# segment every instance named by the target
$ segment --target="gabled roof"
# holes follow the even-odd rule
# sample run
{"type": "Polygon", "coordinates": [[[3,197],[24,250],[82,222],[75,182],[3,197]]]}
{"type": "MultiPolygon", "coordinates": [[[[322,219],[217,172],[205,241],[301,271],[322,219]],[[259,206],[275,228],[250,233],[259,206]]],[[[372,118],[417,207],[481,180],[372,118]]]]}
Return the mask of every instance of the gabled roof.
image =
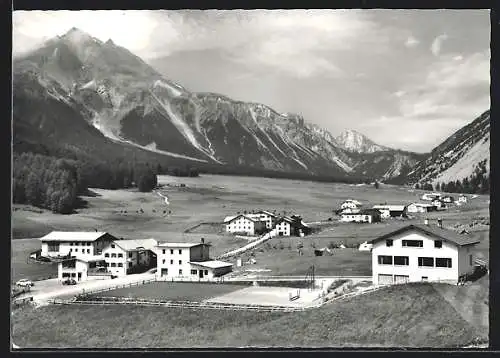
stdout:
{"type": "Polygon", "coordinates": [[[191,261],[188,263],[200,266],[214,269],[217,268],[232,266],[233,266],[233,264],[221,261],[215,260],[211,260],[209,261],[205,261],[197,262],[191,261]]]}
{"type": "Polygon", "coordinates": [[[91,242],[95,241],[105,235],[110,235],[105,232],[74,232],[58,231],[54,231],[38,239],[43,242],[46,241],[54,241],[67,242],[72,241],[87,242],[91,242]]]}
{"type": "Polygon", "coordinates": [[[391,211],[404,211],[404,210],[406,207],[406,205],[375,205],[374,204],[373,209],[383,209],[391,211]]]}
{"type": "Polygon", "coordinates": [[[277,217],[277,215],[276,214],[266,210],[260,210],[255,213],[256,214],[263,213],[268,215],[270,216],[277,217]]]}
{"type": "Polygon", "coordinates": [[[429,225],[411,224],[390,232],[368,242],[372,243],[391,237],[407,231],[414,230],[418,231],[423,233],[455,244],[459,246],[462,246],[479,243],[481,241],[476,238],[472,236],[468,235],[460,234],[456,232],[450,230],[429,225]]]}
{"type": "Polygon", "coordinates": [[[243,217],[253,222],[257,222],[260,221],[248,216],[248,215],[243,214],[239,214],[239,215],[231,217],[232,216],[227,217],[224,219],[224,223],[227,223],[232,221],[238,218],[243,217]]]}
{"type": "Polygon", "coordinates": [[[117,240],[113,242],[115,244],[123,249],[127,251],[133,251],[141,249],[152,250],[153,250],[156,245],[157,245],[157,241],[152,238],[148,238],[150,239],[126,240],[117,240]]]}
{"type": "Polygon", "coordinates": [[[413,203],[409,205],[413,205],[423,207],[431,207],[435,206],[433,204],[425,203],[413,203]]]}
{"type": "Polygon", "coordinates": [[[169,248],[189,248],[197,246],[202,245],[210,246],[210,244],[204,243],[198,242],[200,243],[178,243],[166,242],[162,242],[164,243],[159,243],[154,247],[169,248]]]}

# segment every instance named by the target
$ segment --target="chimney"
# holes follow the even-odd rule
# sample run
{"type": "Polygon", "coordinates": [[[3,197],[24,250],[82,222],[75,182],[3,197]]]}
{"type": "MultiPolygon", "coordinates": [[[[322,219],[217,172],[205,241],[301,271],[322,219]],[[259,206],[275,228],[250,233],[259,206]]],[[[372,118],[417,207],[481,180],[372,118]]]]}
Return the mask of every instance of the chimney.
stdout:
{"type": "Polygon", "coordinates": [[[429,226],[429,220],[426,218],[425,217],[424,224],[427,226],[429,226]]]}
{"type": "Polygon", "coordinates": [[[201,243],[204,244],[204,238],[201,238],[201,243]]]}
{"type": "Polygon", "coordinates": [[[442,223],[442,219],[440,218],[437,219],[438,226],[439,228],[443,228],[442,223]]]}

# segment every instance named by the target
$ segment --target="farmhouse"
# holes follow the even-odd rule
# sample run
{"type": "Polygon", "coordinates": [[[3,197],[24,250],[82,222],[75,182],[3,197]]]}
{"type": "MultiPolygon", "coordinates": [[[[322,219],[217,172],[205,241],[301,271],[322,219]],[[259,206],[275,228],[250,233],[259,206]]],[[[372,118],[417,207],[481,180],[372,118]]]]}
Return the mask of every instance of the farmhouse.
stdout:
{"type": "Polygon", "coordinates": [[[343,209],[349,208],[351,209],[355,209],[361,206],[361,204],[359,201],[351,199],[347,199],[341,204],[340,208],[343,209]]]}
{"type": "Polygon", "coordinates": [[[128,274],[146,270],[155,266],[156,266],[156,257],[154,253],[154,248],[157,244],[156,239],[146,239],[142,240],[115,240],[103,249],[103,256],[106,263],[106,267],[108,271],[117,276],[123,276],[128,274]]]}
{"type": "Polygon", "coordinates": [[[344,214],[359,213],[360,211],[360,209],[356,208],[344,208],[346,209],[341,209],[340,214],[344,214]]]}
{"type": "Polygon", "coordinates": [[[102,254],[102,250],[117,238],[105,232],[70,232],[54,231],[40,238],[42,245],[41,256],[54,258],[70,256],[85,259],[90,259],[102,254]]]}
{"type": "Polygon", "coordinates": [[[356,213],[343,213],[342,212],[340,221],[345,222],[360,222],[369,223],[380,222],[381,218],[381,214],[378,210],[370,209],[366,209],[360,211],[356,213]]]}
{"type": "Polygon", "coordinates": [[[447,208],[446,204],[443,200],[439,199],[435,199],[432,201],[432,205],[436,207],[438,211],[439,210],[443,210],[447,208]]]}
{"type": "Polygon", "coordinates": [[[286,216],[279,219],[278,220],[275,227],[275,230],[278,236],[303,236],[310,233],[310,229],[308,225],[305,224],[299,216],[294,216],[290,217],[286,216]]]}
{"type": "Polygon", "coordinates": [[[467,203],[467,197],[464,195],[460,195],[458,199],[458,202],[461,203],[467,203]]]}
{"type": "Polygon", "coordinates": [[[264,232],[267,226],[266,221],[263,221],[249,217],[250,216],[241,214],[241,215],[225,217],[224,222],[226,226],[226,232],[243,234],[252,235],[259,234],[264,232]]]}
{"type": "Polygon", "coordinates": [[[423,200],[427,201],[431,201],[442,196],[440,193],[424,193],[421,198],[423,200]]]}
{"type": "Polygon", "coordinates": [[[439,281],[456,283],[465,275],[471,273],[474,269],[474,249],[479,240],[468,235],[464,235],[442,228],[442,225],[432,226],[428,224],[420,225],[416,224],[408,225],[369,241],[373,244],[372,255],[372,267],[373,283],[378,285],[422,281],[439,281]]]}
{"type": "Polygon", "coordinates": [[[447,195],[445,197],[444,195],[441,199],[446,203],[453,203],[455,201],[454,197],[447,195]]]}
{"type": "Polygon", "coordinates": [[[438,210],[437,209],[433,204],[427,203],[413,203],[407,206],[407,212],[414,213],[424,213],[434,211],[438,210]]]}
{"type": "Polygon", "coordinates": [[[64,280],[70,278],[74,279],[76,281],[85,281],[91,278],[97,278],[102,277],[103,270],[104,272],[106,263],[100,258],[88,259],[90,258],[78,258],[74,257],[72,258],[66,259],[58,263],[58,280],[64,280]]]}
{"type": "Polygon", "coordinates": [[[258,221],[262,221],[266,223],[266,228],[268,229],[272,229],[275,225],[278,218],[279,217],[275,214],[269,211],[263,210],[261,210],[254,213],[248,214],[246,216],[253,219],[258,221]]]}
{"type": "Polygon", "coordinates": [[[211,279],[222,276],[232,271],[232,264],[215,260],[210,260],[209,255],[209,244],[205,244],[202,239],[202,243],[163,243],[159,244],[155,247],[155,251],[157,258],[157,265],[156,278],[172,278],[188,280],[211,279]]]}
{"type": "Polygon", "coordinates": [[[380,205],[374,205],[372,209],[376,209],[381,213],[382,217],[382,218],[397,217],[406,217],[407,207],[404,205],[392,205],[382,204],[380,205]]]}

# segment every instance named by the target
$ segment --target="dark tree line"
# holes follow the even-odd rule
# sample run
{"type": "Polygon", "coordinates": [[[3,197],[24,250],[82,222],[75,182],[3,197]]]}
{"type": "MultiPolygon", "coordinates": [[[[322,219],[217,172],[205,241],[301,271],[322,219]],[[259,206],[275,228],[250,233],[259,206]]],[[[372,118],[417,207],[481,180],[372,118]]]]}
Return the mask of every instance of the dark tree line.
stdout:
{"type": "Polygon", "coordinates": [[[490,191],[490,179],[487,173],[486,160],[480,162],[474,173],[469,177],[464,178],[461,180],[451,181],[447,183],[437,183],[437,190],[445,192],[463,193],[474,194],[488,194],[490,191]]]}

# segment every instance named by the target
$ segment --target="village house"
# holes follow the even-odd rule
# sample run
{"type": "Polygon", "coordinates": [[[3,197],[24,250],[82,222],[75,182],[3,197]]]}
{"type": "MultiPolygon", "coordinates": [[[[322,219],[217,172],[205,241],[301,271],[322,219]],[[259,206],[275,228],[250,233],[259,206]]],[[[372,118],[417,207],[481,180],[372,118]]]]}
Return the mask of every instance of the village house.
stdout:
{"type": "Polygon", "coordinates": [[[377,285],[423,281],[436,281],[456,283],[466,275],[472,273],[474,269],[474,254],[475,246],[480,240],[468,235],[463,235],[443,228],[441,223],[437,226],[429,225],[427,220],[424,225],[416,224],[408,225],[369,241],[373,244],[372,255],[372,267],[373,283],[377,285]]]}
{"type": "Polygon", "coordinates": [[[467,203],[467,197],[464,195],[460,195],[458,198],[458,203],[467,203]]]}
{"type": "Polygon", "coordinates": [[[344,222],[370,223],[379,222],[381,221],[381,215],[379,210],[371,209],[365,209],[355,213],[342,213],[340,221],[344,222]]]}
{"type": "Polygon", "coordinates": [[[103,249],[103,257],[106,263],[107,271],[117,276],[123,276],[131,273],[135,273],[140,270],[144,271],[148,269],[156,266],[156,257],[154,253],[154,248],[157,244],[156,239],[144,239],[142,240],[115,240],[103,249]]]}
{"type": "Polygon", "coordinates": [[[91,259],[102,254],[102,250],[117,238],[105,232],[72,232],[54,231],[40,238],[41,244],[41,257],[57,258],[69,256],[86,259],[91,259]]]}
{"type": "Polygon", "coordinates": [[[346,209],[342,209],[339,214],[344,214],[359,213],[360,211],[360,209],[356,208],[344,208],[346,209]]]}
{"type": "Polygon", "coordinates": [[[165,279],[198,280],[203,279],[207,280],[222,276],[232,271],[232,264],[230,263],[210,259],[209,251],[210,245],[205,243],[203,239],[200,243],[160,243],[155,247],[155,251],[157,258],[157,266],[156,277],[159,279],[165,279]]]}
{"type": "Polygon", "coordinates": [[[100,258],[81,258],[74,257],[62,260],[58,264],[58,277],[59,281],[63,281],[69,279],[73,279],[78,282],[81,281],[85,281],[89,279],[108,278],[107,276],[103,276],[102,274],[105,269],[105,261],[100,258]]]}
{"type": "Polygon", "coordinates": [[[407,209],[408,208],[404,205],[395,205],[381,204],[379,205],[375,205],[374,204],[373,209],[377,209],[381,214],[382,218],[399,217],[406,217],[407,209]]]}
{"type": "Polygon", "coordinates": [[[341,204],[340,209],[344,209],[348,208],[353,209],[359,208],[361,205],[361,203],[359,201],[351,199],[347,199],[341,204]]]}
{"type": "Polygon", "coordinates": [[[455,201],[454,197],[449,195],[446,195],[441,198],[445,203],[453,203],[455,201]]]}
{"type": "Polygon", "coordinates": [[[373,244],[369,243],[366,241],[362,243],[361,243],[358,248],[359,251],[371,251],[373,247],[373,244]]]}
{"type": "Polygon", "coordinates": [[[437,210],[445,210],[447,208],[446,204],[443,200],[439,199],[435,199],[432,201],[432,205],[435,206],[437,210]]]}
{"type": "Polygon", "coordinates": [[[290,217],[286,216],[279,219],[276,224],[275,229],[277,236],[303,236],[310,233],[310,229],[308,225],[305,224],[299,216],[293,216],[290,217]]]}
{"type": "Polygon", "coordinates": [[[224,219],[224,223],[226,227],[226,232],[234,233],[239,234],[246,234],[251,236],[265,232],[267,225],[266,221],[262,221],[257,219],[252,218],[247,215],[240,214],[236,216],[229,216],[224,219]]]}
{"type": "Polygon", "coordinates": [[[421,198],[421,200],[429,201],[433,201],[434,199],[441,198],[442,195],[439,193],[424,193],[421,198]]]}
{"type": "Polygon", "coordinates": [[[262,221],[266,223],[266,227],[267,229],[271,229],[275,226],[277,219],[278,221],[278,216],[275,214],[269,211],[263,210],[261,210],[254,213],[248,214],[246,214],[246,216],[253,219],[258,221],[262,221]]]}
{"type": "Polygon", "coordinates": [[[437,209],[433,204],[427,203],[412,203],[407,206],[407,212],[410,213],[425,213],[438,210],[437,209]]]}

